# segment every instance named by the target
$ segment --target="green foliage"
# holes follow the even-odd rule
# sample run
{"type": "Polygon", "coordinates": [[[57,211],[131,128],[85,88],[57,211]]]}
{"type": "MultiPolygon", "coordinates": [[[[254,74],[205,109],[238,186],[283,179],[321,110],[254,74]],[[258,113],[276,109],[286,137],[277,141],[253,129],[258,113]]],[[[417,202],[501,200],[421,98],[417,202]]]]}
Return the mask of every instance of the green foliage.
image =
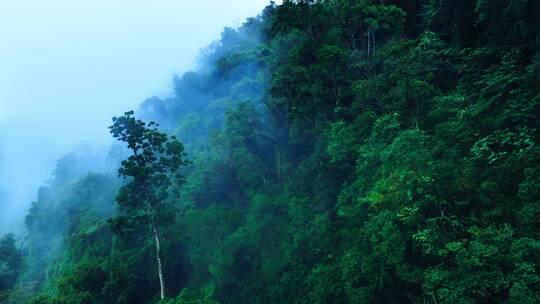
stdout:
{"type": "Polygon", "coordinates": [[[133,110],[122,116],[113,118],[114,124],[110,127],[112,136],[126,143],[128,148],[132,153],[127,159],[122,161],[121,166],[118,171],[119,176],[129,179],[128,183],[119,189],[117,201],[120,206],[121,215],[111,220],[112,230],[121,234],[125,230],[132,230],[141,225],[155,226],[173,218],[166,204],[169,189],[173,181],[178,181],[182,178],[177,173],[180,166],[185,164],[184,156],[185,156],[183,145],[173,136],[171,138],[152,127],[156,124],[152,121],[146,127],[146,123],[133,117],[133,110]]]}
{"type": "Polygon", "coordinates": [[[169,137],[154,127],[155,122],[146,123],[133,117],[134,112],[130,111],[119,117],[113,117],[113,124],[110,128],[111,134],[120,141],[125,142],[131,152],[130,156],[121,162],[121,166],[118,171],[119,176],[131,179],[120,188],[116,199],[120,207],[120,215],[109,220],[112,230],[117,233],[123,235],[130,233],[140,238],[141,234],[148,234],[148,238],[153,237],[155,244],[155,255],[157,262],[160,287],[160,298],[165,299],[165,285],[161,253],[160,228],[171,224],[175,218],[174,207],[169,202],[169,190],[173,182],[181,179],[177,171],[181,166],[186,164],[183,145],[173,136],[169,137]]]}
{"type": "Polygon", "coordinates": [[[15,236],[12,234],[7,234],[0,241],[0,303],[4,303],[8,298],[14,287],[22,265],[22,253],[17,246],[15,236]]]}
{"type": "MultiPolygon", "coordinates": [[[[212,45],[202,56],[205,68],[174,78],[174,94],[167,99],[151,98],[140,107],[141,117],[161,122],[161,131],[134,118],[132,111],[114,121],[113,135],[127,143],[132,153],[122,164],[120,174],[128,178],[121,187],[111,176],[92,175],[73,181],[77,163],[67,156],[57,167],[57,183],[42,189],[26,220],[30,236],[18,289],[32,288],[31,282],[38,282],[33,303],[155,303],[158,287],[152,245],[147,236],[152,221],[160,227],[169,298],[159,303],[532,303],[540,302],[540,184],[539,149],[540,78],[539,11],[537,1],[459,0],[436,1],[298,0],[269,5],[259,17],[249,19],[238,29],[225,28],[220,41],[212,45]],[[194,162],[184,167],[183,145],[165,133],[179,135],[194,162]],[[114,230],[124,235],[112,234],[106,222],[111,217],[114,230]],[[119,211],[111,207],[118,189],[119,211]]],[[[12,295],[13,303],[25,303],[17,297],[12,295]]]]}

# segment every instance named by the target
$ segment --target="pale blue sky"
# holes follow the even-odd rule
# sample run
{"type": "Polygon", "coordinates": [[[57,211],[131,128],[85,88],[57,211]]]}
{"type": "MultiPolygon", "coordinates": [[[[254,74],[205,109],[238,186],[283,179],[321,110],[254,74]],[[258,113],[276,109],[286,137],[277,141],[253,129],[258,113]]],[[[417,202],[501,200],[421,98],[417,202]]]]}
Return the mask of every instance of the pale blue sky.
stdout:
{"type": "Polygon", "coordinates": [[[0,183],[3,187],[4,196],[0,196],[0,233],[9,222],[6,216],[12,217],[15,208],[18,214],[24,212],[29,202],[34,199],[37,187],[47,179],[57,159],[83,141],[104,145],[109,138],[107,130],[111,116],[133,109],[148,96],[168,94],[172,76],[193,68],[199,50],[218,38],[224,26],[238,26],[247,17],[255,16],[268,4],[269,0],[72,0],[0,0],[0,183]]]}

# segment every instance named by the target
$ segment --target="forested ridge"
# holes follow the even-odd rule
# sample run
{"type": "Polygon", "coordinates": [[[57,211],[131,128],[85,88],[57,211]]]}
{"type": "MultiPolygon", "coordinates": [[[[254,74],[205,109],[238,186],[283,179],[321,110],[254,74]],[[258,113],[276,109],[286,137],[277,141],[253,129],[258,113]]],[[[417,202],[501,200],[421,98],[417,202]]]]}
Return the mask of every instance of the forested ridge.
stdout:
{"type": "Polygon", "coordinates": [[[540,26],[540,2],[535,0],[286,0],[280,5],[272,3],[258,16],[247,20],[238,29],[225,28],[220,39],[201,54],[199,69],[174,78],[169,98],[149,97],[138,110],[115,117],[110,129],[119,142],[109,150],[106,164],[94,169],[92,157],[71,152],[59,161],[50,182],[41,189],[26,218],[26,235],[17,238],[9,234],[0,241],[0,303],[64,304],[87,303],[421,303],[445,304],[468,303],[540,303],[540,26]]]}

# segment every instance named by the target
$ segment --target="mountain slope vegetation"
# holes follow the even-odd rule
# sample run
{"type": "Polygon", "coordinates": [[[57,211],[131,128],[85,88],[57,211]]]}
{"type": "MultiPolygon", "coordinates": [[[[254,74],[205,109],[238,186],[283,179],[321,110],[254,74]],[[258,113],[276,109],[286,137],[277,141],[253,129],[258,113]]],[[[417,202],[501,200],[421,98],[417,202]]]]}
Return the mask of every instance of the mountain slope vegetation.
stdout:
{"type": "MultiPolygon", "coordinates": [[[[237,29],[225,28],[220,39],[202,53],[200,69],[174,78],[174,90],[168,98],[149,97],[136,112],[138,118],[159,123],[159,130],[182,141],[189,161],[180,171],[182,175],[167,185],[168,217],[160,232],[166,299],[161,300],[153,240],[140,229],[116,234],[109,219],[119,216],[116,200],[119,190],[131,181],[118,178],[114,172],[91,173],[72,155],[61,160],[49,186],[42,188],[26,219],[28,235],[19,252],[9,235],[0,244],[0,303],[66,304],[81,303],[456,303],[540,303],[540,118],[540,2],[532,0],[510,1],[411,0],[285,0],[280,6],[272,3],[258,16],[249,19],[237,29]]],[[[122,145],[111,147],[108,160],[115,169],[129,156],[122,145]]]]}

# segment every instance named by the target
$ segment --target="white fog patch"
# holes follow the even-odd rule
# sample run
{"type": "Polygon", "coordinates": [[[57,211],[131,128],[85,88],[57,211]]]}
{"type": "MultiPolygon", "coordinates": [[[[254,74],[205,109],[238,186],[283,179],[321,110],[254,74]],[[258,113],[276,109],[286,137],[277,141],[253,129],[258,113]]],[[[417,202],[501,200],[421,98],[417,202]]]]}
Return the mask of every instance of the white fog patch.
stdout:
{"type": "Polygon", "coordinates": [[[37,189],[49,180],[57,160],[70,151],[83,148],[79,143],[87,141],[92,146],[105,150],[112,141],[108,132],[111,117],[135,108],[148,97],[160,92],[169,92],[173,76],[193,68],[198,52],[212,41],[218,39],[224,27],[239,25],[247,17],[255,16],[268,4],[268,0],[237,0],[229,1],[207,0],[166,0],[154,1],[132,0],[83,0],[79,1],[59,0],[1,0],[0,5],[0,234],[11,231],[20,231],[30,203],[36,199],[37,189]]]}

